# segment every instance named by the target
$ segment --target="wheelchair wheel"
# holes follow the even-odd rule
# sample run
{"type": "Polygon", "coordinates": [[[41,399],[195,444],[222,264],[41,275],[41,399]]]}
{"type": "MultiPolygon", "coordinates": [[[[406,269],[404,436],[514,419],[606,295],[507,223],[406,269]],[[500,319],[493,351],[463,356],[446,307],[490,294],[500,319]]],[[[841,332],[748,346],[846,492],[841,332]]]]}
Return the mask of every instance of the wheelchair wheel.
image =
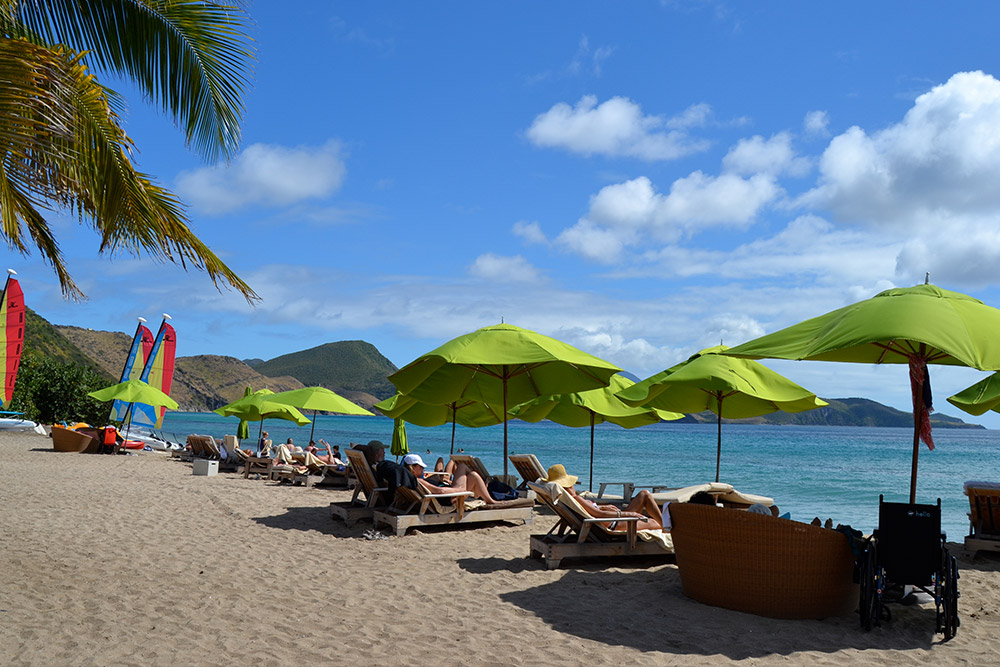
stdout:
{"type": "Polygon", "coordinates": [[[945,640],[949,640],[957,634],[957,629],[960,623],[958,611],[958,580],[959,576],[956,558],[950,555],[947,550],[944,550],[944,559],[942,590],[942,628],[945,640]]]}
{"type": "Polygon", "coordinates": [[[879,625],[880,609],[879,588],[880,574],[876,555],[876,541],[871,538],[862,554],[859,565],[859,613],[861,628],[866,631],[870,631],[874,625],[879,625]]]}

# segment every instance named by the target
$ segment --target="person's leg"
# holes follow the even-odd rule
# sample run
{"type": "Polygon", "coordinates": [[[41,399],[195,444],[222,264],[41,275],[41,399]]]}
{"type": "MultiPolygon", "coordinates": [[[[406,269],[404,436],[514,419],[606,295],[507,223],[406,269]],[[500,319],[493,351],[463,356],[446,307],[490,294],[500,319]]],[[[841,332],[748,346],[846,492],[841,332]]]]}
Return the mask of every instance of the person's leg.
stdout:
{"type": "Polygon", "coordinates": [[[444,462],[443,457],[439,457],[436,462],[434,468],[434,472],[445,472],[445,466],[444,462]]]}
{"type": "Polygon", "coordinates": [[[472,492],[474,496],[483,500],[488,504],[492,504],[496,502],[489,493],[487,486],[479,474],[471,470],[468,466],[463,463],[459,463],[454,467],[454,471],[452,479],[452,487],[461,490],[466,490],[472,492]]]}
{"type": "Polygon", "coordinates": [[[454,476],[457,465],[454,460],[450,459],[449,460],[445,467],[445,472],[446,472],[454,476]]]}
{"type": "Polygon", "coordinates": [[[643,489],[635,496],[626,508],[627,511],[638,512],[642,513],[650,517],[654,521],[662,526],[662,512],[655,499],[649,491],[643,489]]]}

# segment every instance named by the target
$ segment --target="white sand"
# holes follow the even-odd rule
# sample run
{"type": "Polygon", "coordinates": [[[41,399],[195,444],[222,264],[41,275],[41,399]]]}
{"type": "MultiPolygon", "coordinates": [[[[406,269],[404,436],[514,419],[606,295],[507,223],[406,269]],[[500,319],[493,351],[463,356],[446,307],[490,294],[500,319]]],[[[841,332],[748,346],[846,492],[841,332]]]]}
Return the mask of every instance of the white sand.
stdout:
{"type": "Polygon", "coordinates": [[[360,537],[370,524],[348,528],[330,518],[329,502],[348,498],[347,492],[278,485],[225,473],[212,478],[192,476],[191,466],[158,454],[119,457],[54,453],[47,437],[0,433],[0,665],[215,665],[404,664],[613,665],[714,664],[735,661],[751,664],[1000,664],[1000,558],[960,556],[962,627],[950,643],[933,633],[933,607],[893,607],[893,623],[866,634],[859,629],[856,615],[820,621],[778,621],[702,605],[683,597],[676,566],[638,562],[611,567],[599,560],[548,572],[540,562],[527,560],[529,533],[547,531],[554,519],[539,515],[533,526],[499,525],[432,530],[373,542],[360,537]]]}

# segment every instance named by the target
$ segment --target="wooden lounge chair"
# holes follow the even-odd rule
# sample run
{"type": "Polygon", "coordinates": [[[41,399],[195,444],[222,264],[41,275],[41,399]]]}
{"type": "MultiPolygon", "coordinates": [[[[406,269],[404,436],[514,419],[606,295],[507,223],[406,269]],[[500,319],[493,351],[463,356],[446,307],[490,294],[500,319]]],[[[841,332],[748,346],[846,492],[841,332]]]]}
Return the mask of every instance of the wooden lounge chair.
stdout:
{"type": "Polygon", "coordinates": [[[344,452],[350,464],[349,470],[353,474],[355,481],[354,492],[350,501],[331,503],[331,517],[343,520],[348,527],[358,521],[371,519],[376,509],[388,507],[392,499],[388,497],[388,488],[378,486],[374,476],[373,471],[361,451],[350,449],[344,452]]]}
{"type": "Polygon", "coordinates": [[[391,507],[373,512],[375,525],[386,525],[392,528],[397,536],[403,536],[408,528],[435,525],[467,524],[483,522],[521,520],[526,524],[532,523],[534,501],[530,499],[521,499],[505,501],[491,505],[483,505],[475,509],[466,508],[466,500],[474,494],[465,490],[443,494],[432,494],[421,490],[417,491],[404,487],[398,487],[391,507]],[[444,499],[452,499],[452,504],[445,504],[444,499]]]}
{"type": "Polygon", "coordinates": [[[851,613],[858,607],[859,589],[853,578],[855,559],[848,538],[840,532],[794,521],[737,510],[687,503],[671,503],[668,507],[672,523],[671,531],[684,595],[702,603],[774,618],[816,619],[851,613]]]}
{"type": "Polygon", "coordinates": [[[513,465],[523,480],[517,489],[526,489],[529,482],[536,482],[540,479],[546,477],[547,471],[534,454],[508,455],[509,460],[513,465]]]}
{"type": "Polygon", "coordinates": [[[527,485],[537,494],[537,499],[547,505],[560,519],[547,534],[530,536],[530,557],[543,559],[549,569],[557,568],[563,558],[576,557],[657,556],[670,557],[673,553],[670,533],[662,531],[637,531],[638,517],[625,517],[618,519],[601,519],[592,517],[577,500],[555,483],[538,483],[532,482],[527,485]],[[626,525],[626,532],[610,530],[610,524],[615,523],[626,525]]]}
{"type": "Polygon", "coordinates": [[[969,534],[965,539],[965,548],[974,554],[980,550],[1000,551],[1000,483],[968,481],[964,486],[964,492],[968,496],[970,505],[969,517],[970,525],[969,534]]]}

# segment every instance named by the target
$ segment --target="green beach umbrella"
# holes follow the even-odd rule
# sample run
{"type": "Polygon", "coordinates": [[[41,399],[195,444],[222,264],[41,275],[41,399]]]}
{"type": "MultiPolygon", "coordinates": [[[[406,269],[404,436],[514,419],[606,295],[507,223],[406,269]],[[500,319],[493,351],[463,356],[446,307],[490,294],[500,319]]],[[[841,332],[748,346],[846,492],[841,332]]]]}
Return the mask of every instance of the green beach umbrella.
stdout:
{"type": "Polygon", "coordinates": [[[394,419],[394,426],[391,443],[390,453],[395,457],[405,456],[408,452],[407,438],[404,419],[399,418],[394,419]]]}
{"type": "MultiPolygon", "coordinates": [[[[249,438],[249,421],[241,419],[237,431],[237,437],[242,441],[249,438]]],[[[249,385],[245,388],[244,397],[252,396],[253,392],[252,387],[249,385]]]]}
{"type": "Polygon", "coordinates": [[[994,373],[983,380],[946,399],[960,409],[972,415],[979,416],[990,410],[1000,413],[1000,373],[994,373]]]}
{"type": "Polygon", "coordinates": [[[584,391],[540,397],[514,407],[510,410],[510,414],[525,421],[536,423],[545,419],[570,427],[590,427],[590,490],[593,491],[594,433],[596,424],[608,422],[630,429],[666,420],[680,419],[683,414],[646,407],[637,407],[626,404],[617,397],[616,393],[632,386],[635,382],[617,373],[608,387],[584,391]]]}
{"type": "Polygon", "coordinates": [[[282,392],[272,395],[269,400],[273,402],[287,404],[303,410],[313,410],[313,424],[310,436],[312,442],[315,428],[315,416],[318,411],[331,412],[340,414],[374,416],[374,414],[349,400],[324,387],[315,386],[282,392]]]}
{"type": "Polygon", "coordinates": [[[1000,370],[1000,311],[972,297],[927,284],[886,290],[871,298],[791,326],[730,349],[727,354],[749,358],[771,358],[878,364],[892,363],[909,365],[914,415],[913,451],[911,468],[910,503],[915,503],[917,469],[920,438],[933,448],[929,424],[930,398],[928,364],[966,366],[982,370],[1000,370]]]}
{"type": "Polygon", "coordinates": [[[499,409],[495,409],[485,403],[468,399],[460,399],[444,405],[434,405],[397,393],[397,394],[374,405],[374,407],[390,418],[402,418],[413,424],[424,427],[439,426],[450,422],[452,426],[451,453],[454,454],[456,423],[466,427],[475,428],[500,424],[503,420],[499,409]]]}
{"type": "Polygon", "coordinates": [[[508,468],[508,442],[507,413],[508,407],[545,395],[591,389],[607,386],[612,375],[620,371],[618,367],[553,338],[511,325],[502,323],[480,329],[452,340],[413,361],[389,377],[400,393],[427,403],[445,405],[463,399],[477,400],[492,406],[500,406],[504,427],[504,474],[508,468]]]}
{"type": "Polygon", "coordinates": [[[690,414],[709,410],[717,415],[717,464],[715,482],[720,480],[722,418],[735,419],[753,417],[780,411],[800,412],[828,405],[813,393],[757,362],[723,355],[729,348],[721,345],[702,350],[685,361],[619,392],[618,397],[627,404],[640,405],[690,414]]]}
{"type": "Polygon", "coordinates": [[[260,421],[259,438],[262,433],[263,421],[270,418],[276,418],[294,422],[300,426],[309,424],[310,420],[303,415],[295,407],[282,403],[273,402],[270,399],[275,393],[267,389],[262,389],[213,411],[222,416],[236,416],[242,421],[260,421]]]}
{"type": "Polygon", "coordinates": [[[120,400],[129,404],[126,413],[128,424],[126,428],[126,441],[130,430],[133,404],[140,403],[156,407],[164,407],[174,410],[178,409],[178,404],[166,394],[160,390],[140,380],[129,380],[95,391],[87,393],[88,395],[102,402],[120,400]]]}

